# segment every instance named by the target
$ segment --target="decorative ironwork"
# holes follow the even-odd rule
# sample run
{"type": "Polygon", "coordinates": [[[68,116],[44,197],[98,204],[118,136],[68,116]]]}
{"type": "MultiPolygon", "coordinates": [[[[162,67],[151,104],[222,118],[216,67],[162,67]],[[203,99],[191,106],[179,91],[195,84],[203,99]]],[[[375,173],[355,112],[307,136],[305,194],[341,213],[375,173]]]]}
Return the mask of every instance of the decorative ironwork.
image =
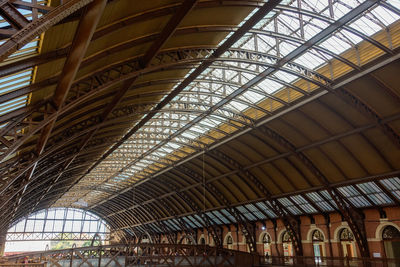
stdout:
{"type": "Polygon", "coordinates": [[[90,212],[74,209],[49,209],[35,213],[30,216],[23,219],[14,224],[8,231],[6,240],[10,242],[13,241],[27,241],[50,240],[56,241],[69,240],[80,240],[99,241],[106,241],[110,240],[110,233],[108,227],[104,221],[90,212]]]}
{"type": "Polygon", "coordinates": [[[288,231],[285,231],[282,236],[282,242],[285,243],[291,243],[292,241],[292,237],[288,231]]]}
{"type": "MultiPolygon", "coordinates": [[[[355,4],[335,3],[335,10],[332,1],[316,6],[310,5],[310,1],[304,0],[297,6],[286,4],[275,7],[269,17],[265,16],[277,1],[258,1],[257,8],[264,6],[264,14],[251,18],[247,28],[237,27],[195,27],[178,29],[181,35],[184,31],[235,32],[221,47],[186,47],[157,53],[163,42],[154,42],[144,58],[138,56],[87,75],[73,83],[64,105],[59,105],[57,115],[53,115],[54,104],[50,101],[24,106],[1,115],[0,150],[2,180],[0,184],[1,199],[0,209],[5,215],[0,226],[7,225],[39,207],[50,206],[59,198],[58,204],[77,205],[80,198],[88,207],[111,219],[114,229],[124,229],[130,234],[145,232],[152,236],[161,232],[169,234],[171,241],[178,230],[192,235],[195,227],[206,227],[216,240],[222,240],[222,232],[215,220],[200,213],[195,197],[197,179],[183,180],[169,192],[156,186],[162,183],[146,183],[151,179],[189,158],[193,158],[206,148],[220,144],[235,134],[259,126],[257,120],[284,108],[289,108],[300,99],[311,97],[318,88],[332,92],[339,77],[330,64],[333,58],[351,70],[360,71],[364,69],[358,53],[356,64],[341,53],[359,44],[344,34],[349,32],[387,55],[393,54],[390,33],[388,29],[388,47],[373,38],[379,29],[386,30],[389,23],[379,21],[373,13],[376,7],[397,11],[389,3],[371,0],[355,4]],[[166,84],[178,84],[170,95],[165,97],[166,92],[142,94],[154,100],[145,103],[125,105],[120,101],[126,90],[166,84]],[[199,67],[184,79],[153,80],[131,85],[137,76],[164,70],[185,69],[199,67]],[[122,82],[124,86],[107,108],[95,105],[96,97],[122,82]],[[143,196],[133,206],[142,206],[134,210],[124,206],[125,195],[133,184],[142,188],[143,196]],[[72,113],[79,122],[62,125],[47,134],[42,133],[51,120],[59,122],[72,113]],[[366,33],[351,24],[361,18],[379,26],[376,32],[366,33]],[[44,154],[27,151],[41,130],[44,142],[44,154]],[[132,128],[132,123],[138,123],[123,139],[110,126],[131,120],[124,129],[132,128]],[[96,115],[89,115],[83,121],[80,107],[88,103],[93,104],[96,115]],[[179,216],[191,213],[199,215],[200,226],[179,216]],[[169,216],[174,218],[176,226],[166,226],[163,221],[169,216]],[[99,128],[108,136],[91,138],[99,128]],[[17,210],[8,204],[13,201],[25,209],[17,210]],[[329,47],[333,38],[339,47],[329,47]],[[250,110],[258,112],[255,116],[248,115],[250,110]],[[276,92],[284,93],[285,97],[277,97],[276,92]],[[84,136],[85,142],[75,142],[84,136]],[[170,206],[177,201],[180,207],[170,206]],[[222,129],[221,125],[227,126],[230,130],[222,129]],[[22,178],[33,175],[31,180],[22,178]],[[290,25],[288,19],[297,22],[290,25]],[[321,66],[328,68],[321,72],[321,66]],[[103,154],[113,144],[112,149],[103,154]]],[[[259,212],[269,218],[281,218],[298,255],[302,255],[300,227],[295,215],[307,213],[310,208],[305,203],[295,202],[291,210],[282,205],[249,170],[249,166],[233,163],[227,157],[217,163],[230,162],[229,171],[220,175],[226,178],[230,173],[248,177],[255,196],[269,196],[265,204],[269,211],[249,211],[247,206],[240,205],[225,196],[219,187],[220,177],[213,177],[213,184],[207,185],[207,193],[211,192],[216,200],[241,227],[247,241],[255,250],[255,228],[249,221],[260,218],[259,212]]],[[[312,196],[319,201],[313,206],[323,203],[325,207],[338,210],[346,220],[364,257],[369,255],[362,214],[353,208],[352,198],[345,198],[333,188],[302,149],[292,145],[287,152],[278,153],[274,160],[296,155],[329,193],[321,198],[318,191],[312,196]]],[[[23,27],[28,26],[28,38],[43,31],[78,8],[79,1],[70,1],[54,9],[34,4],[33,9],[43,15],[32,18],[32,23],[14,9],[27,4],[22,1],[1,1],[0,12],[18,33],[11,47],[0,47],[0,51],[6,56],[25,40],[20,40],[23,27]],[[43,23],[48,14],[56,14],[46,27],[43,23]]],[[[338,91],[337,95],[345,93],[349,103],[366,113],[398,144],[399,136],[386,125],[388,121],[347,91],[338,91]]],[[[57,85],[60,77],[51,77],[46,80],[8,92],[0,97],[8,102],[35,93],[40,87],[57,85]]],[[[160,35],[155,33],[142,42],[159,39],[166,41],[179,24],[179,18],[160,35]]],[[[362,193],[366,199],[387,194],[394,201],[399,201],[396,194],[384,187],[374,193],[362,193]]],[[[112,50],[99,51],[98,56],[119,52],[122,45],[118,44],[112,50]]],[[[94,56],[82,61],[84,67],[98,59],[94,56]]],[[[129,39],[124,49],[135,46],[129,39]]],[[[81,1],[84,6],[92,1],[81,1]]],[[[68,55],[67,49],[59,55],[68,55]]],[[[268,158],[263,163],[274,161],[268,158]]],[[[365,187],[355,187],[359,191],[365,187]]]]}
{"type": "Polygon", "coordinates": [[[91,247],[77,248],[61,250],[48,251],[37,253],[30,253],[12,256],[7,257],[7,260],[12,263],[20,261],[27,256],[43,261],[48,261],[46,266],[52,267],[68,265],[69,266],[81,265],[94,266],[141,266],[145,265],[154,266],[208,266],[212,267],[227,266],[235,267],[236,266],[252,266],[256,263],[253,256],[249,253],[203,245],[163,244],[139,243],[141,244],[119,245],[114,245],[91,247]]]}
{"type": "Polygon", "coordinates": [[[354,241],[354,236],[352,232],[347,228],[344,228],[340,231],[339,236],[339,240],[342,241],[354,241]]]}
{"type": "Polygon", "coordinates": [[[392,226],[386,226],[383,231],[382,234],[382,239],[385,240],[400,240],[400,232],[396,227],[392,226]]]}
{"type": "Polygon", "coordinates": [[[270,244],[271,242],[271,236],[270,238],[269,234],[265,233],[263,236],[262,241],[263,244],[270,244]]]}
{"type": "Polygon", "coordinates": [[[324,237],[321,231],[317,230],[314,230],[312,234],[312,241],[315,242],[322,242],[324,241],[324,237]]]}

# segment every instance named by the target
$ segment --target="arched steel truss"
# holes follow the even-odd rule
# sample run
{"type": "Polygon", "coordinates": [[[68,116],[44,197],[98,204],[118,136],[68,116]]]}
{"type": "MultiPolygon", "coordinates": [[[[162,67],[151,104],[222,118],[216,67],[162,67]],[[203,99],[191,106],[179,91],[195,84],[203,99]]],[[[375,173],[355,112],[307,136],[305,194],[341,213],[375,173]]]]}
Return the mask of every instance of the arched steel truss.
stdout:
{"type": "MultiPolygon", "coordinates": [[[[54,110],[54,99],[50,98],[0,115],[0,124],[5,124],[0,133],[0,172],[4,178],[0,190],[4,200],[0,209],[6,209],[9,201],[21,200],[26,209],[18,210],[2,221],[6,224],[40,207],[53,204],[55,199],[68,191],[73,199],[89,198],[90,208],[109,218],[112,227],[152,235],[169,232],[168,239],[173,240],[176,228],[164,222],[166,218],[176,220],[181,230],[190,234],[191,225],[199,225],[210,229],[216,244],[222,244],[221,232],[214,220],[201,211],[215,204],[226,209],[228,215],[220,221],[240,224],[247,241],[254,250],[253,227],[243,211],[230,203],[241,202],[239,198],[229,199],[218,180],[228,175],[213,177],[211,172],[206,175],[214,179],[215,185],[208,180],[205,186],[208,205],[201,204],[201,167],[199,161],[191,170],[180,163],[203,153],[219,162],[215,169],[229,169],[243,179],[249,179],[256,188],[253,192],[261,198],[266,198],[269,213],[258,208],[268,219],[281,218],[291,235],[298,255],[302,255],[298,220],[253,174],[227,155],[217,151],[202,152],[238,132],[245,132],[255,127],[260,119],[273,115],[321,92],[331,92],[376,122],[397,147],[400,139],[388,123],[399,118],[382,118],[350,92],[336,88],[340,77],[330,68],[333,60],[356,75],[365,69],[356,38],[364,40],[363,44],[388,56],[397,57],[399,52],[391,46],[390,30],[387,35],[388,46],[350,23],[361,18],[366,19],[383,30],[388,27],[371,10],[377,6],[400,17],[400,11],[388,2],[368,0],[349,10],[344,16],[335,15],[332,7],[338,1],[333,1],[323,8],[301,5],[302,1],[293,1],[286,5],[262,4],[255,1],[241,1],[237,5],[248,5],[258,7],[259,11],[240,27],[228,25],[179,27],[179,22],[162,32],[127,40],[83,59],[77,67],[84,67],[107,55],[165,37],[203,32],[224,32],[230,35],[219,47],[193,47],[161,49],[162,41],[145,54],[111,64],[77,79],[71,85],[65,102],[54,110]],[[341,53],[332,52],[325,41],[333,36],[354,50],[356,61],[341,53]],[[146,79],[149,75],[178,69],[190,71],[186,76],[162,80],[146,79]],[[42,151],[35,153],[31,149],[52,120],[57,122],[50,130],[42,151]],[[172,91],[161,89],[147,93],[134,94],[136,90],[151,86],[176,84],[172,91]],[[175,192],[168,192],[168,185],[156,179],[161,175],[175,185],[175,192]],[[136,203],[127,209],[125,203],[132,203],[132,186],[144,189],[135,193],[136,203]],[[284,23],[284,18],[298,20],[298,27],[292,28],[284,23]],[[84,185],[96,180],[99,194],[90,195],[94,189],[84,185]],[[90,105],[94,108],[85,111],[90,117],[83,120],[81,108],[90,105]],[[121,85],[120,96],[114,97],[109,90],[121,85]],[[319,33],[307,37],[306,27],[312,28],[319,33]],[[198,217],[181,219],[185,212],[191,212],[198,217]],[[100,100],[112,98],[111,105],[102,105],[100,100]],[[31,203],[23,196],[31,196],[36,202],[31,203]],[[174,180],[173,176],[179,176],[185,183],[174,180]],[[287,97],[277,96],[279,92],[285,93],[287,97]],[[139,77],[143,77],[144,81],[134,82],[139,77]],[[46,190],[41,196],[36,190],[46,190]],[[31,171],[30,179],[23,179],[31,171]],[[181,203],[173,196],[176,192],[181,203]],[[128,129],[123,138],[118,137],[128,129]],[[273,8],[270,16],[264,16],[273,8]],[[100,203],[94,204],[98,199],[103,199],[100,203]],[[96,156],[107,151],[102,157],[96,156]]],[[[287,150],[280,157],[295,156],[317,177],[328,194],[323,196],[349,223],[364,257],[369,254],[361,214],[353,209],[354,204],[344,199],[312,162],[287,140],[271,129],[259,127],[261,132],[287,150]]],[[[40,18],[17,26],[17,17],[11,17],[12,27],[21,31],[0,46],[0,58],[3,60],[18,47],[91,1],[70,1],[44,13],[40,18]]],[[[67,56],[73,45],[51,52],[20,60],[0,68],[1,75],[10,75],[26,68],[40,65],[67,56]]],[[[176,6],[157,9],[113,23],[93,33],[93,41],[119,27],[143,19],[164,15],[183,7],[176,6]]],[[[5,103],[58,84],[59,75],[17,89],[0,96],[0,102],[5,103]]],[[[198,8],[220,5],[220,1],[198,2],[198,8]]],[[[384,184],[375,183],[386,195],[391,195],[384,184]]],[[[322,211],[315,202],[307,201],[318,211],[322,211]]],[[[177,15],[183,17],[192,7],[186,6],[188,10],[177,15]]],[[[389,196],[393,201],[398,202],[397,197],[389,196]]]]}

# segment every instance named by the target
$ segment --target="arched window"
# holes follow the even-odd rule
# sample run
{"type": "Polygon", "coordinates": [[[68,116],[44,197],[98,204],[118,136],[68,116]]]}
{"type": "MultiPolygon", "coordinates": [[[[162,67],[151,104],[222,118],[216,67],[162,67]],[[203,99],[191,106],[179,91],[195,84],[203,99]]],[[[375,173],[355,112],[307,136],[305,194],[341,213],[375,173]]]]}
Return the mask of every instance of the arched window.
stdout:
{"type": "Polygon", "coordinates": [[[227,248],[229,249],[233,249],[233,240],[231,235],[228,235],[226,239],[227,248]]]}
{"type": "Polygon", "coordinates": [[[200,240],[200,244],[203,245],[207,244],[206,243],[205,239],[203,236],[200,240]]]}
{"type": "Polygon", "coordinates": [[[400,231],[395,227],[390,225],[385,227],[382,233],[382,237],[384,244],[386,258],[392,258],[399,257],[400,253],[400,231]]]}
{"type": "Polygon", "coordinates": [[[383,231],[382,234],[382,239],[385,240],[400,240],[400,231],[396,228],[393,226],[386,226],[383,231]]]}
{"type": "Polygon", "coordinates": [[[290,257],[294,256],[293,252],[293,248],[292,241],[290,234],[288,231],[285,231],[282,236],[282,241],[284,256],[290,257]]]}
{"type": "Polygon", "coordinates": [[[313,253],[314,251],[315,260],[316,262],[320,262],[322,261],[322,257],[324,257],[324,237],[321,231],[317,230],[314,230],[312,233],[313,253]]]}
{"type": "Polygon", "coordinates": [[[339,238],[342,248],[343,256],[346,257],[351,257],[351,258],[356,256],[355,253],[355,247],[354,236],[352,232],[347,228],[343,228],[339,233],[339,238]]]}
{"type": "Polygon", "coordinates": [[[270,236],[266,233],[264,233],[262,237],[263,249],[263,255],[268,256],[272,255],[271,254],[270,248],[271,240],[270,236]]]}
{"type": "Polygon", "coordinates": [[[354,239],[353,233],[349,230],[349,229],[345,228],[341,230],[339,236],[340,241],[353,241],[354,239]]]}
{"type": "Polygon", "coordinates": [[[96,215],[88,211],[71,208],[49,208],[51,209],[42,210],[32,214],[14,223],[7,232],[6,252],[17,252],[30,250],[44,250],[48,244],[49,249],[56,249],[71,248],[74,243],[78,246],[90,246],[93,239],[102,240],[106,245],[110,238],[110,232],[109,227],[106,222],[96,215]]]}
{"type": "Polygon", "coordinates": [[[267,244],[271,243],[271,239],[269,235],[265,233],[263,236],[262,240],[263,244],[266,244],[269,243],[267,244]]]}
{"type": "Polygon", "coordinates": [[[291,244],[291,239],[290,235],[288,231],[286,231],[283,233],[282,242],[284,243],[288,243],[290,242],[291,244]]]}
{"type": "Polygon", "coordinates": [[[312,241],[315,242],[323,242],[324,240],[323,233],[322,235],[321,231],[317,230],[314,230],[312,234],[312,241]]]}

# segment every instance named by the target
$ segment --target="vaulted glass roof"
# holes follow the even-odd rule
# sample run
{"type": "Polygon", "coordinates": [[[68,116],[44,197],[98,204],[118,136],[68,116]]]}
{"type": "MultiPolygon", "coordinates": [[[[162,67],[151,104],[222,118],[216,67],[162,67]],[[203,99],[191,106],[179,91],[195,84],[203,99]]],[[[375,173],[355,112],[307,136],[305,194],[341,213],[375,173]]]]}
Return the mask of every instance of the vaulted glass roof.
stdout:
{"type": "MultiPolygon", "coordinates": [[[[365,11],[358,12],[368,1],[303,0],[291,1],[286,0],[282,2],[234,45],[199,76],[149,121],[82,179],[78,187],[84,184],[89,184],[97,190],[75,192],[70,199],[68,193],[64,196],[72,202],[68,204],[79,206],[81,200],[90,205],[121,191],[144,179],[152,177],[178,163],[195,155],[201,154],[204,150],[242,130],[248,129],[256,125],[262,119],[272,115],[278,110],[289,106],[298,99],[307,97],[317,89],[333,90],[337,80],[350,71],[359,69],[364,65],[384,53],[388,53],[399,45],[399,40],[394,40],[391,35],[391,25],[400,19],[400,3],[394,0],[382,1],[365,11]],[[342,27],[334,28],[344,23],[342,27]]],[[[389,200],[381,197],[378,192],[368,190],[362,187],[357,190],[343,186],[340,191],[348,197],[354,205],[360,207],[369,205],[360,191],[375,197],[373,202],[386,204],[389,200]]],[[[299,214],[303,211],[314,212],[315,208],[306,203],[304,199],[293,199],[299,204],[300,208],[291,204],[292,200],[283,197],[280,202],[288,207],[295,214],[299,214]]],[[[323,210],[332,210],[332,204],[310,192],[309,197],[323,210]]],[[[203,57],[208,58],[215,49],[205,48],[200,51],[203,57]]],[[[186,77],[194,70],[188,70],[186,77]]],[[[233,28],[226,38],[234,32],[233,28]]]]}

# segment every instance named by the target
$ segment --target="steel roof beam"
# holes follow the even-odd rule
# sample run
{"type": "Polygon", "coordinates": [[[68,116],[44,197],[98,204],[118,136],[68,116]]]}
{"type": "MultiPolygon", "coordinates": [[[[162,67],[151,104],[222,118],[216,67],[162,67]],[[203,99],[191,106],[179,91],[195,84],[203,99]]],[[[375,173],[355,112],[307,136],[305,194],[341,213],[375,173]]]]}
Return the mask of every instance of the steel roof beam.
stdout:
{"type": "Polygon", "coordinates": [[[298,152],[298,149],[286,139],[277,132],[265,126],[259,128],[260,131],[280,145],[286,149],[292,152],[304,165],[306,167],[314,174],[319,181],[328,192],[338,207],[341,213],[345,219],[348,223],[355,237],[360,251],[363,256],[366,257],[369,255],[369,250],[367,240],[365,227],[362,214],[352,206],[352,203],[346,199],[342,195],[339,190],[331,187],[331,183],[328,179],[318,168],[307,156],[307,155],[301,152],[298,152]]]}
{"type": "MultiPolygon", "coordinates": [[[[258,52],[238,49],[230,49],[230,55],[226,57],[214,58],[208,56],[218,50],[214,48],[203,48],[195,49],[187,49],[175,51],[170,51],[160,54],[160,65],[150,67],[145,69],[141,69],[133,65],[138,64],[138,58],[130,59],[116,66],[113,65],[84,77],[74,83],[74,88],[78,89],[76,93],[80,98],[71,97],[67,101],[67,105],[59,111],[59,117],[65,115],[67,111],[75,110],[81,105],[87,104],[86,100],[96,94],[103,92],[109,88],[139,75],[161,71],[175,67],[184,65],[188,67],[193,63],[232,62],[240,62],[257,65],[274,69],[276,71],[280,70],[303,79],[323,88],[330,89],[329,85],[333,82],[316,72],[295,63],[291,63],[290,67],[280,66],[263,61],[262,59],[269,59],[279,63],[279,58],[258,52]],[[130,72],[120,73],[118,77],[111,77],[106,83],[98,82],[96,78],[103,73],[106,75],[113,71],[117,71],[122,67],[128,67],[132,69],[130,72]],[[186,54],[186,58],[180,59],[180,51],[184,53],[205,53],[204,58],[199,58],[192,55],[194,54],[186,54]],[[173,62],[163,63],[163,57],[173,57],[173,62]],[[91,85],[89,93],[83,89],[91,85]],[[249,54],[252,57],[248,58],[249,54]]],[[[2,101],[13,99],[21,93],[24,95],[32,89],[37,90],[44,86],[48,86],[56,83],[60,77],[56,76],[50,78],[20,89],[20,91],[13,92],[0,97],[2,101]]],[[[13,111],[0,116],[0,122],[4,122],[29,110],[33,110],[34,106],[27,106],[13,111]]],[[[16,150],[22,144],[24,140],[32,136],[35,132],[44,127],[43,125],[37,125],[35,129],[25,135],[25,138],[14,144],[10,150],[1,157],[2,158],[16,150]]],[[[221,106],[233,99],[229,95],[227,99],[216,104],[215,106],[221,106]]],[[[249,90],[251,87],[242,88],[243,86],[237,91],[249,90]]],[[[49,115],[49,121],[55,116],[49,115]]],[[[290,87],[294,90],[298,91],[296,87],[290,87]]],[[[301,93],[305,94],[300,90],[301,93]]]]}
{"type": "MultiPolygon", "coordinates": [[[[206,69],[212,64],[212,61],[205,61],[207,62],[202,62],[200,66],[196,69],[179,85],[166,97],[154,108],[152,113],[150,113],[144,117],[142,121],[137,124],[118,142],[109,150],[104,154],[101,160],[104,159],[116,149],[126,140],[131,136],[156,114],[156,112],[164,107],[177,95],[188,85],[194,80],[206,69]]],[[[216,59],[222,55],[226,51],[239,39],[256,24],[260,20],[274,8],[280,1],[276,0],[271,0],[262,7],[250,18],[232,35],[219,47],[214,51],[210,57],[213,59],[216,59]]],[[[101,161],[97,161],[87,172],[88,173],[96,167],[101,161]]]]}
{"type": "Polygon", "coordinates": [[[25,17],[25,16],[21,14],[13,4],[12,1],[3,1],[1,2],[0,3],[0,15],[8,22],[17,30],[20,30],[26,26],[29,22],[25,17]]]}
{"type": "MultiPolygon", "coordinates": [[[[294,59],[299,56],[312,46],[316,45],[323,40],[328,36],[355,18],[363,12],[374,6],[378,2],[375,0],[371,0],[364,2],[359,6],[351,11],[341,18],[335,23],[331,25],[316,35],[303,45],[299,47],[290,53],[285,57],[279,60],[276,65],[281,66],[294,59]]],[[[235,95],[239,94],[240,92],[257,84],[277,70],[274,68],[270,68],[268,69],[251,80],[238,91],[235,95]]],[[[248,129],[241,132],[240,134],[242,134],[249,131],[251,129],[248,129]]],[[[126,138],[122,139],[120,143],[129,138],[129,133],[126,138]]],[[[144,179],[138,184],[148,181],[148,179],[144,179]]],[[[112,150],[117,148],[119,144],[116,144],[112,150]]],[[[197,154],[192,157],[197,155],[197,154]]]]}
{"type": "MultiPolygon", "coordinates": [[[[178,26],[187,14],[193,9],[197,2],[197,0],[185,0],[185,1],[174,16],[170,19],[160,35],[160,38],[155,42],[153,44],[143,57],[139,61],[142,68],[148,67],[151,61],[158,54],[160,50],[165,44],[173,34],[178,26]]],[[[116,94],[112,100],[105,108],[101,116],[101,122],[105,121],[106,119],[113,110],[120,102],[125,94],[130,88],[136,80],[136,76],[123,82],[122,86],[116,94]]],[[[84,138],[77,153],[74,153],[76,157],[88,143],[89,141],[95,134],[99,130],[99,126],[92,131],[87,134],[84,138]]],[[[73,157],[66,165],[64,169],[54,181],[56,182],[68,166],[72,163],[75,158],[73,157]]],[[[72,188],[80,179],[80,178],[72,184],[70,188],[72,188]]],[[[48,188],[51,189],[52,185],[48,188]]]]}
{"type": "MultiPolygon", "coordinates": [[[[75,34],[71,49],[67,58],[64,64],[60,79],[57,84],[55,91],[51,100],[52,105],[51,106],[52,110],[48,112],[57,113],[64,103],[67,95],[72,85],[76,75],[90,42],[107,2],[106,0],[95,0],[90,4],[88,5],[83,14],[75,34]]],[[[42,129],[41,133],[36,145],[36,155],[39,157],[42,153],[52,132],[57,116],[53,120],[49,121],[47,125],[42,129]]],[[[27,183],[32,177],[32,176],[35,171],[37,163],[36,163],[27,172],[24,184],[24,188],[21,192],[16,203],[19,204],[20,198],[24,193],[26,189],[27,183]]]]}
{"type": "MultiPolygon", "coordinates": [[[[308,149],[311,149],[330,142],[334,142],[340,139],[372,128],[378,126],[375,124],[371,124],[366,126],[365,126],[354,129],[345,133],[339,134],[309,145],[304,146],[296,149],[296,152],[299,153],[304,151],[308,149]]],[[[211,178],[209,178],[208,182],[214,181],[242,171],[246,171],[252,168],[265,164],[269,162],[294,155],[292,151],[288,151],[290,152],[283,153],[278,156],[274,157],[264,160],[239,168],[233,169],[227,173],[222,175],[215,176],[211,178]]],[[[202,184],[197,182],[185,187],[180,189],[180,191],[188,190],[202,185],[202,184]]],[[[169,196],[174,193],[168,192],[166,194],[153,199],[149,199],[146,201],[147,203],[152,202],[157,200],[157,198],[169,196]]],[[[107,200],[102,201],[104,202],[91,206],[90,209],[94,209],[97,205],[101,205],[102,203],[106,203],[107,200]]],[[[395,116],[390,119],[396,120],[400,119],[400,113],[395,116]]],[[[133,189],[129,189],[124,192],[125,193],[129,192],[127,191],[133,189]]],[[[317,188],[313,188],[313,190],[317,190],[317,188]]],[[[113,196],[113,198],[118,197],[118,196],[113,196]]],[[[333,184],[333,186],[339,186],[334,184],[333,184]]],[[[207,152],[210,153],[211,151],[207,152]]]]}
{"type": "MultiPolygon", "coordinates": [[[[31,41],[39,35],[48,29],[48,27],[55,25],[57,23],[74,12],[85,6],[94,0],[68,0],[70,1],[65,1],[60,5],[56,7],[46,14],[39,18],[34,22],[26,23],[26,21],[18,22],[15,21],[16,16],[11,15],[11,20],[17,24],[19,31],[10,38],[0,45],[0,62],[4,60],[15,51],[31,41]]],[[[2,3],[8,5],[7,0],[3,0],[2,3]]],[[[2,11],[10,15],[9,10],[2,11]]]]}

